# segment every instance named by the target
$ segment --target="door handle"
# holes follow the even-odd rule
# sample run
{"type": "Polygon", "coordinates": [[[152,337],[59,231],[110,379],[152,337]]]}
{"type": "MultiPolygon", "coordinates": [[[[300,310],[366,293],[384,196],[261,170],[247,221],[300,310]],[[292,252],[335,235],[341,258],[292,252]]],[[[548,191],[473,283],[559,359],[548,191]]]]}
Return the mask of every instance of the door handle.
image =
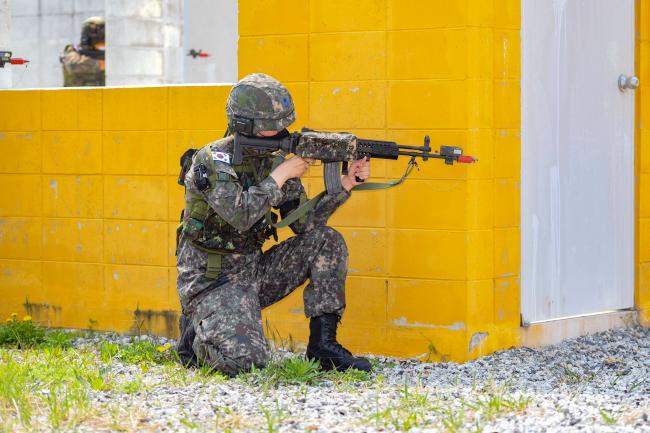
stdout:
{"type": "Polygon", "coordinates": [[[636,90],[639,86],[640,82],[637,76],[632,76],[628,77],[622,73],[618,79],[618,86],[620,91],[623,92],[628,89],[631,90],[636,90]]]}

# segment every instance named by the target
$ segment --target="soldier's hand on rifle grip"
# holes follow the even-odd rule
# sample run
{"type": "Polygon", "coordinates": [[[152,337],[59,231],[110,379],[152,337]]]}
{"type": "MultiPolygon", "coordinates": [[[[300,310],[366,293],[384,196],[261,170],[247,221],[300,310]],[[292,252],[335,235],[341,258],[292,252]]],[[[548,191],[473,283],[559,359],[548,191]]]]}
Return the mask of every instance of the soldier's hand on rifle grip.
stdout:
{"type": "Polygon", "coordinates": [[[364,181],[370,177],[370,162],[368,158],[364,156],[364,158],[350,163],[348,169],[348,174],[342,176],[341,182],[344,188],[349,191],[355,186],[360,184],[364,181]]]}
{"type": "Polygon", "coordinates": [[[286,160],[275,169],[270,175],[276,182],[280,188],[281,188],[288,179],[295,178],[299,178],[303,176],[309,168],[313,160],[309,158],[302,158],[295,156],[286,160]]]}

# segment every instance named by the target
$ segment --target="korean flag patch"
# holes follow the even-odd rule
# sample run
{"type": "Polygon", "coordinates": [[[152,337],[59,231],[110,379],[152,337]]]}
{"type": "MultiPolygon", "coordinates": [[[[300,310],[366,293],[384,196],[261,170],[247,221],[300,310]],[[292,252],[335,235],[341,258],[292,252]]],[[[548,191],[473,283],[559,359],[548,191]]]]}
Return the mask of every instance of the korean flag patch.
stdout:
{"type": "Polygon", "coordinates": [[[230,155],[227,153],[219,151],[213,150],[212,153],[213,160],[216,162],[222,162],[230,165],[230,155]]]}

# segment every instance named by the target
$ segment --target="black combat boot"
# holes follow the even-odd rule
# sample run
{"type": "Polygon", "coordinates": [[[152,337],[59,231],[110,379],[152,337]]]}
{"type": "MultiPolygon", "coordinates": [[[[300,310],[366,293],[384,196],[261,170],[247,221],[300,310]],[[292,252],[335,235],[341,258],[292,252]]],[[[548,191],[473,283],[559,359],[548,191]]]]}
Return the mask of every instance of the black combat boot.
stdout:
{"type": "Polygon", "coordinates": [[[330,313],[315,317],[310,318],[310,336],[306,354],[307,358],[320,361],[321,367],[325,370],[344,370],[352,368],[368,372],[371,372],[371,363],[365,358],[359,357],[355,357],[346,349],[336,341],[336,333],[338,324],[340,317],[335,314],[330,313]]]}
{"type": "Polygon", "coordinates": [[[180,362],[186,367],[194,367],[198,366],[198,361],[196,355],[193,350],[192,347],[196,334],[195,330],[189,318],[185,314],[181,314],[179,322],[180,334],[179,340],[177,344],[176,350],[178,354],[180,362]]]}

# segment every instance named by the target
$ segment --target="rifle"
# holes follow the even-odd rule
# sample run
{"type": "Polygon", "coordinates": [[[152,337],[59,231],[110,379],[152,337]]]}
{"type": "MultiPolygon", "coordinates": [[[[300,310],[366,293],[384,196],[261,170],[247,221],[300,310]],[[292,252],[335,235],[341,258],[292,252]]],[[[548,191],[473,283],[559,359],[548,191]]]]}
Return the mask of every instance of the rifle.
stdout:
{"type": "MultiPolygon", "coordinates": [[[[374,158],[396,160],[401,156],[411,156],[404,176],[400,179],[387,184],[379,183],[370,183],[356,186],[355,189],[382,189],[397,185],[403,182],[417,164],[416,157],[426,161],[430,158],[443,159],[446,165],[457,163],[473,163],[479,161],[475,158],[464,154],[462,148],[454,146],[442,146],[433,153],[430,144],[430,136],[424,136],[424,146],[412,146],[397,144],[397,142],[366,139],[361,139],[349,133],[341,133],[321,132],[303,128],[301,132],[285,133],[271,137],[252,137],[238,132],[234,132],[234,141],[232,163],[236,165],[241,164],[243,159],[242,150],[247,148],[274,151],[281,150],[287,153],[292,153],[302,158],[310,158],[323,161],[324,170],[324,181],[327,193],[335,193],[342,190],[341,174],[347,174],[348,162],[365,158],[374,158]]],[[[357,182],[363,182],[360,178],[357,182]]]]}
{"type": "Polygon", "coordinates": [[[29,60],[28,60],[21,58],[13,58],[12,56],[12,52],[10,51],[0,51],[0,68],[4,68],[5,64],[19,65],[29,63],[29,60]]]}

